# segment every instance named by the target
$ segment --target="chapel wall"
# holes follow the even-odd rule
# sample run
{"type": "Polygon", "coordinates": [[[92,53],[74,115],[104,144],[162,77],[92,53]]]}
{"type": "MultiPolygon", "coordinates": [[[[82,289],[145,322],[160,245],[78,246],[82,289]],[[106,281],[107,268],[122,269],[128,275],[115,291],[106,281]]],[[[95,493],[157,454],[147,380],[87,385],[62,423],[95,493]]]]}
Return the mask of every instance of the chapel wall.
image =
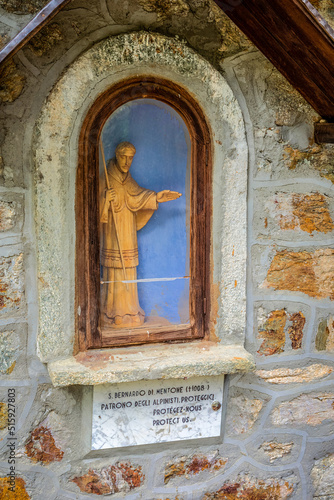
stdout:
{"type": "MultiPolygon", "coordinates": [[[[312,139],[313,124],[319,117],[277,71],[212,3],[205,0],[178,0],[169,4],[150,0],[110,1],[73,0],[51,23],[38,39],[21,50],[0,74],[0,315],[0,435],[2,442],[0,473],[0,488],[8,474],[6,439],[8,407],[8,387],[15,387],[17,412],[16,472],[17,498],[46,499],[83,498],[113,494],[114,498],[132,498],[174,500],[239,498],[244,489],[250,499],[261,493],[263,498],[300,499],[318,498],[333,491],[334,452],[331,437],[334,414],[333,350],[334,346],[333,288],[334,276],[334,228],[333,171],[334,149],[332,145],[316,145],[312,139]],[[48,94],[66,67],[87,49],[106,36],[146,29],[170,36],[177,35],[222,72],[239,102],[245,122],[249,152],[247,327],[246,347],[255,357],[258,369],[252,374],[227,376],[229,392],[225,394],[224,444],[200,444],[152,445],[145,448],[83,456],[80,443],[89,419],[82,421],[85,389],[80,387],[54,388],[36,350],[38,322],[38,287],[50,286],[37,273],[37,257],[34,203],[34,187],[41,179],[35,178],[32,151],[35,123],[48,94]]],[[[10,21],[17,20],[21,14],[10,11],[10,21]]],[[[326,15],[333,20],[330,9],[326,8],[326,15]]],[[[8,11],[2,10],[4,25],[8,11]]]]}

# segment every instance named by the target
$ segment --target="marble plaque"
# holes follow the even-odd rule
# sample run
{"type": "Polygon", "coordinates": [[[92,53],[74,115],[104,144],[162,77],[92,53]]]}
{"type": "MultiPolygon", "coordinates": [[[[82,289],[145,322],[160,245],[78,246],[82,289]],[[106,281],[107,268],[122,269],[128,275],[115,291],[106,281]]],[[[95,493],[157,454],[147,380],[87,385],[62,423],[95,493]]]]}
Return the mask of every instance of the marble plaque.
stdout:
{"type": "Polygon", "coordinates": [[[145,381],[130,383],[98,385],[94,387],[93,404],[92,437],[92,450],[165,442],[213,437],[221,436],[221,419],[223,391],[223,376],[216,377],[198,377],[185,380],[181,379],[145,381]]]}

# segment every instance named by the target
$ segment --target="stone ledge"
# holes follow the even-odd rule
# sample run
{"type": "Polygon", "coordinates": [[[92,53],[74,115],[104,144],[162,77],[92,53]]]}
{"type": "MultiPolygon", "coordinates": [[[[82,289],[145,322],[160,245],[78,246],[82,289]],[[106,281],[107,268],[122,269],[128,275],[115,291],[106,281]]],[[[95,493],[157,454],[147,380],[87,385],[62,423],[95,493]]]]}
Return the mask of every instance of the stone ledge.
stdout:
{"type": "Polygon", "coordinates": [[[223,346],[217,343],[201,341],[188,344],[160,344],[109,349],[93,350],[80,353],[74,357],[70,357],[49,363],[48,368],[51,379],[54,386],[83,385],[95,385],[107,383],[114,383],[131,382],[143,380],[186,378],[197,376],[213,376],[251,371],[255,369],[254,357],[242,347],[238,345],[223,346]]]}

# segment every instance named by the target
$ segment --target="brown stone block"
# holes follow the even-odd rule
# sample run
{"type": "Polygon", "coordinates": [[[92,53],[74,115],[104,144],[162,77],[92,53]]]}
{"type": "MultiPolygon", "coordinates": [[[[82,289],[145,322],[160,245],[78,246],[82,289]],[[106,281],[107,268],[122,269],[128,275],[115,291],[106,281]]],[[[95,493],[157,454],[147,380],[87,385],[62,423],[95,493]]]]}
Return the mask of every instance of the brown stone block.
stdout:
{"type": "Polygon", "coordinates": [[[326,233],[334,230],[334,225],[329,210],[329,198],[326,196],[317,192],[318,193],[277,193],[274,200],[277,217],[281,230],[290,230],[299,229],[306,232],[311,233],[315,231],[326,233]]]}
{"type": "Polygon", "coordinates": [[[3,402],[0,402],[0,430],[7,428],[8,424],[8,404],[3,402]]]}
{"type": "Polygon", "coordinates": [[[235,482],[227,482],[217,491],[212,493],[208,493],[203,496],[202,500],[237,500],[241,499],[254,500],[287,500],[294,491],[293,485],[286,481],[286,482],[274,479],[262,480],[245,477],[239,479],[235,482]]]}
{"type": "Polygon", "coordinates": [[[275,441],[270,441],[272,442],[264,442],[260,447],[269,458],[270,463],[272,463],[276,460],[283,457],[284,456],[290,454],[293,446],[294,446],[294,442],[286,443],[279,443],[275,441]]]}
{"type": "Polygon", "coordinates": [[[2,33],[0,35],[0,49],[1,51],[3,47],[5,47],[10,40],[10,38],[8,34],[7,33],[3,33],[3,26],[1,29],[2,33]]]}
{"type": "Polygon", "coordinates": [[[16,66],[14,62],[10,59],[1,66],[0,71],[0,102],[12,102],[18,98],[21,94],[23,90],[25,83],[26,79],[24,75],[20,73],[16,66]]]}
{"type": "MultiPolygon", "coordinates": [[[[11,231],[16,233],[21,232],[23,224],[24,214],[23,203],[24,203],[22,195],[9,193],[1,193],[0,200],[0,232],[11,231]]],[[[0,178],[1,176],[1,165],[0,167],[0,178]]]]}
{"type": "Polygon", "coordinates": [[[271,370],[257,370],[255,374],[267,382],[274,384],[303,383],[306,383],[323,378],[329,375],[333,372],[333,368],[329,366],[320,364],[314,364],[310,366],[303,368],[288,368],[282,368],[271,370]]]}
{"type": "Polygon", "coordinates": [[[142,472],[142,467],[133,465],[127,462],[125,462],[103,468],[99,471],[91,469],[85,475],[73,478],[71,481],[78,485],[81,491],[87,493],[93,493],[99,495],[107,494],[108,495],[119,492],[127,492],[140,486],[145,478],[142,472]]]}
{"type": "Polygon", "coordinates": [[[291,348],[294,350],[302,348],[303,331],[306,320],[304,315],[301,311],[288,314],[285,308],[272,311],[263,317],[263,309],[261,307],[258,311],[258,338],[263,339],[257,354],[268,356],[281,353],[288,348],[286,340],[286,330],[291,340],[291,348]]]}
{"type": "Polygon", "coordinates": [[[34,430],[31,435],[30,441],[26,444],[25,448],[27,456],[36,462],[41,462],[47,464],[51,463],[55,461],[61,461],[63,457],[64,453],[61,449],[57,447],[54,438],[50,429],[44,426],[40,426],[34,430]]]}
{"type": "Polygon", "coordinates": [[[272,261],[266,278],[261,287],[273,288],[276,290],[285,290],[301,292],[318,299],[327,298],[334,299],[334,249],[328,248],[326,249],[319,249],[312,252],[305,251],[297,252],[292,252],[285,250],[277,252],[272,261]]]}
{"type": "Polygon", "coordinates": [[[333,498],[334,484],[334,455],[330,453],[330,455],[315,461],[314,466],[311,473],[311,477],[313,481],[313,485],[315,490],[313,498],[315,500],[317,499],[322,500],[330,500],[333,498]]]}
{"type": "Polygon", "coordinates": [[[289,315],[289,319],[292,323],[288,330],[289,336],[291,341],[291,345],[292,349],[296,350],[301,348],[302,344],[303,335],[303,331],[305,324],[306,319],[302,313],[300,312],[289,315]]]}
{"type": "MultiPolygon", "coordinates": [[[[283,428],[278,434],[274,429],[270,430],[265,423],[265,428],[261,429],[258,436],[254,436],[254,439],[248,441],[246,444],[248,455],[250,456],[259,463],[267,466],[271,464],[277,466],[288,466],[290,463],[292,468],[300,455],[303,442],[303,438],[299,433],[295,434],[291,428],[286,428],[287,432],[285,433],[283,428]]],[[[300,499],[296,493],[296,498],[300,499]]]]}
{"type": "Polygon", "coordinates": [[[326,420],[334,420],[334,394],[319,392],[320,393],[307,394],[303,394],[289,401],[285,401],[273,410],[271,418],[274,425],[282,426],[287,425],[303,425],[318,426],[326,420]]]}
{"type": "Polygon", "coordinates": [[[0,496],[1,500],[31,500],[25,488],[25,481],[21,478],[16,478],[11,482],[10,477],[2,477],[0,480],[0,496]],[[10,488],[14,488],[13,492],[10,488]]]}
{"type": "Polygon", "coordinates": [[[289,169],[294,170],[299,164],[312,158],[312,155],[318,152],[319,148],[318,146],[306,151],[302,151],[287,144],[284,148],[284,160],[288,165],[289,169]]]}
{"type": "Polygon", "coordinates": [[[252,398],[244,395],[239,395],[231,398],[228,405],[227,430],[229,435],[242,434],[249,432],[253,427],[257,420],[264,403],[261,399],[252,398]]]}
{"type": "Polygon", "coordinates": [[[5,257],[0,257],[0,310],[2,313],[11,312],[18,309],[21,304],[23,293],[23,254],[5,257]]]}
{"type": "MultiPolygon", "coordinates": [[[[0,374],[4,374],[8,375],[12,373],[20,356],[21,339],[20,338],[15,331],[0,331],[0,374]]],[[[21,372],[22,376],[24,375],[25,367],[25,363],[22,364],[24,365],[20,364],[21,372]]]]}
{"type": "Polygon", "coordinates": [[[28,46],[34,54],[40,57],[48,53],[59,41],[63,40],[63,36],[59,26],[56,22],[46,26],[38,33],[33,37],[28,46]]]}
{"type": "Polygon", "coordinates": [[[216,452],[209,454],[204,455],[204,454],[193,455],[189,457],[182,457],[167,464],[165,470],[165,474],[164,483],[166,484],[175,477],[179,476],[183,476],[187,477],[191,476],[196,475],[205,470],[209,469],[213,471],[218,470],[226,466],[227,460],[222,458],[218,457],[218,452],[216,452]]]}
{"type": "Polygon", "coordinates": [[[285,146],[284,157],[285,163],[291,171],[304,166],[308,166],[318,171],[321,176],[326,178],[333,182],[334,182],[334,168],[333,164],[334,148],[332,144],[327,144],[323,145],[312,145],[306,150],[295,149],[290,146],[285,146]]]}
{"type": "Polygon", "coordinates": [[[270,312],[263,326],[259,328],[259,332],[258,337],[264,339],[258,351],[259,355],[268,355],[277,354],[283,352],[285,344],[285,334],[284,329],[286,324],[287,318],[286,310],[282,309],[283,310],[277,310],[270,312]]]}
{"type": "Polygon", "coordinates": [[[0,230],[1,232],[6,231],[13,228],[13,227],[15,223],[15,209],[13,205],[13,203],[2,201],[0,201],[0,230]]]}
{"type": "Polygon", "coordinates": [[[319,323],[317,333],[315,340],[315,344],[316,350],[321,351],[334,351],[334,317],[331,315],[329,315],[328,318],[322,319],[319,323]]]}
{"type": "Polygon", "coordinates": [[[27,365],[29,361],[26,356],[27,336],[27,328],[25,324],[15,323],[17,324],[4,325],[0,330],[0,376],[2,375],[4,379],[8,379],[25,378],[27,375],[27,365]]]}
{"type": "Polygon", "coordinates": [[[292,239],[295,241],[304,241],[308,239],[312,241],[308,236],[320,238],[320,235],[326,235],[324,241],[329,239],[333,236],[334,230],[334,199],[330,189],[323,188],[321,191],[309,192],[310,187],[308,183],[302,184],[298,183],[298,186],[294,185],[288,185],[281,187],[279,191],[273,187],[271,188],[259,188],[254,191],[254,236],[260,242],[261,240],[284,241],[292,239]]]}

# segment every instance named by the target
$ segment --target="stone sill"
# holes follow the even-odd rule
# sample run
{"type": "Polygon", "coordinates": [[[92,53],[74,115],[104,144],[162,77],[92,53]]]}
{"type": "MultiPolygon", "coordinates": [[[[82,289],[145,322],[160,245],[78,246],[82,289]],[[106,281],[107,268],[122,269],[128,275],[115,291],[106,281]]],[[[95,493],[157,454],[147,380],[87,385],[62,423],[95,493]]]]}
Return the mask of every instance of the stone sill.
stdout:
{"type": "Polygon", "coordinates": [[[55,361],[48,364],[49,373],[54,386],[85,385],[95,385],[107,383],[121,383],[145,380],[187,378],[198,376],[215,376],[223,374],[244,373],[255,369],[254,357],[239,345],[224,346],[213,342],[200,341],[186,344],[154,344],[119,348],[92,350],[80,353],[78,355],[55,361]]]}

